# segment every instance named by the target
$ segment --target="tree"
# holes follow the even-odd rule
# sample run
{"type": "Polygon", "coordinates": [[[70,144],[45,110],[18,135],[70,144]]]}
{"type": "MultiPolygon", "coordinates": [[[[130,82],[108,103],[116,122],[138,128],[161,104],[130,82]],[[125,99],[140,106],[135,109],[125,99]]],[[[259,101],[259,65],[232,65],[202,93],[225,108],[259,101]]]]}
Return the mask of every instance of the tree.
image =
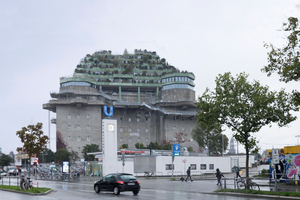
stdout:
{"type": "Polygon", "coordinates": [[[91,144],[89,145],[85,145],[83,148],[82,152],[84,155],[85,161],[93,161],[95,160],[95,156],[93,155],[87,155],[87,153],[94,152],[98,152],[100,151],[99,147],[100,146],[95,144],[91,144]]]}
{"type": "Polygon", "coordinates": [[[248,76],[244,73],[239,74],[236,79],[228,72],[223,75],[219,75],[216,79],[216,86],[215,91],[211,91],[207,88],[205,92],[198,99],[197,105],[198,111],[197,116],[199,125],[207,130],[212,130],[215,124],[225,125],[233,131],[233,137],[240,143],[244,145],[246,152],[246,176],[249,177],[249,171],[248,167],[249,159],[249,152],[257,147],[257,142],[253,133],[259,132],[262,127],[267,125],[271,126],[273,123],[277,123],[280,128],[297,119],[289,112],[300,110],[292,104],[292,96],[286,93],[283,89],[280,92],[270,91],[267,86],[261,86],[257,80],[250,84],[247,80],[248,76]]]}
{"type": "MultiPolygon", "coordinates": [[[[300,54],[299,50],[300,46],[300,26],[297,18],[291,17],[288,19],[288,23],[283,23],[282,30],[290,34],[286,38],[286,45],[281,48],[274,47],[272,44],[265,44],[264,46],[268,49],[270,49],[270,52],[268,52],[268,65],[261,69],[263,72],[267,73],[267,76],[269,76],[273,73],[277,73],[280,77],[279,80],[286,83],[292,81],[298,81],[300,77],[300,60],[299,62],[300,54]]],[[[296,90],[294,90],[293,93],[294,102],[296,105],[300,105],[300,93],[296,90]]]]}
{"type": "MultiPolygon", "coordinates": [[[[33,154],[38,154],[44,150],[49,139],[47,136],[43,135],[42,127],[42,123],[38,123],[35,125],[28,125],[27,127],[23,127],[22,130],[16,132],[16,135],[20,138],[22,143],[23,143],[23,147],[18,147],[17,150],[19,152],[24,151],[28,154],[29,158],[29,161],[31,161],[31,158],[35,155],[33,154]]],[[[30,164],[29,166],[29,177],[30,175],[30,164]]]]}
{"type": "Polygon", "coordinates": [[[40,162],[47,163],[53,162],[55,161],[55,157],[54,153],[51,149],[45,148],[45,150],[39,154],[38,154],[37,158],[38,157],[40,162]]]}
{"type": "Polygon", "coordinates": [[[136,149],[145,149],[144,145],[142,144],[144,143],[136,143],[135,145],[136,149]]]}
{"type": "Polygon", "coordinates": [[[70,160],[70,162],[71,160],[74,165],[75,161],[79,159],[80,158],[78,154],[78,152],[72,151],[71,151],[69,156],[70,160]]]}
{"type": "Polygon", "coordinates": [[[228,137],[224,134],[222,134],[222,130],[220,125],[217,125],[210,130],[206,130],[205,127],[201,127],[200,125],[197,125],[196,129],[193,129],[192,136],[195,141],[197,141],[198,145],[203,148],[208,150],[208,154],[210,155],[217,154],[221,155],[227,150],[228,146],[228,137]],[[224,146],[224,151],[223,149],[224,146]]]}
{"type": "Polygon", "coordinates": [[[11,161],[12,163],[12,158],[11,157],[7,155],[2,153],[2,156],[0,158],[0,166],[6,166],[10,165],[11,161]]]}
{"type": "Polygon", "coordinates": [[[120,147],[120,149],[128,149],[128,144],[122,144],[120,147]]]}
{"type": "Polygon", "coordinates": [[[56,163],[62,164],[63,161],[69,161],[70,153],[65,149],[57,149],[57,151],[55,153],[55,159],[56,163]]]}
{"type": "Polygon", "coordinates": [[[66,145],[67,146],[60,132],[58,130],[56,133],[56,148],[59,149],[66,149],[66,145]]]}

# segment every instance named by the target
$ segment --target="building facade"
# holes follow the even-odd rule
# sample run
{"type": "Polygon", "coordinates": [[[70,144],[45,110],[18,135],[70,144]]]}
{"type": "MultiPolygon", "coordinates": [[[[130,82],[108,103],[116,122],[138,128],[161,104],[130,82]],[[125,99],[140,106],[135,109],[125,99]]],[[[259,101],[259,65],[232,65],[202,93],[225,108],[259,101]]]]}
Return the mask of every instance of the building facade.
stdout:
{"type": "Polygon", "coordinates": [[[50,92],[52,99],[47,103],[43,105],[43,109],[49,110],[56,113],[56,119],[52,119],[51,122],[56,124],[57,138],[57,148],[65,148],[69,151],[77,151],[82,158],[81,152],[84,146],[88,144],[98,144],[101,150],[101,140],[102,126],[101,122],[103,118],[112,118],[117,119],[117,124],[118,145],[127,144],[130,149],[135,148],[135,144],[139,143],[146,146],[153,142],[157,142],[160,144],[166,142],[181,142],[184,147],[192,147],[194,151],[198,151],[198,144],[191,138],[192,128],[196,128],[197,119],[196,118],[197,110],[195,97],[194,84],[195,77],[193,73],[179,70],[173,66],[168,65],[165,59],[158,56],[156,52],[136,50],[132,53],[128,53],[126,49],[123,54],[118,55],[114,54],[110,51],[98,51],[91,55],[87,54],[85,58],[80,61],[71,77],[61,77],[59,92],[50,92]]]}

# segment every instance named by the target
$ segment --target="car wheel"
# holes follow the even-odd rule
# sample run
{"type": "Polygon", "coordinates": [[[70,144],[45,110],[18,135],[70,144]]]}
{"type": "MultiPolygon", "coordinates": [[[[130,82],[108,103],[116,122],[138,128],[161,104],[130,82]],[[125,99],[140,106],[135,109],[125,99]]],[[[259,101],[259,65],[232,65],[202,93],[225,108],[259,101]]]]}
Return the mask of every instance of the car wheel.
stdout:
{"type": "Polygon", "coordinates": [[[96,193],[99,193],[100,191],[100,186],[99,185],[95,185],[94,189],[96,193]]]}
{"type": "Polygon", "coordinates": [[[138,191],[133,191],[133,194],[136,195],[140,192],[138,191]]]}
{"type": "Polygon", "coordinates": [[[119,195],[120,194],[120,190],[119,187],[114,187],[113,193],[116,195],[119,195]]]}

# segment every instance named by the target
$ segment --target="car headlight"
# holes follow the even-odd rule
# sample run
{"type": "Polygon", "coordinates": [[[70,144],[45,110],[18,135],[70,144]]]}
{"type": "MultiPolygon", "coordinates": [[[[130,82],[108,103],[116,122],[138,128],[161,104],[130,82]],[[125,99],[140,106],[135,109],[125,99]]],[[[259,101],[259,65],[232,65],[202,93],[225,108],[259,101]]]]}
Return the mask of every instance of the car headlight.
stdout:
{"type": "Polygon", "coordinates": [[[99,181],[95,181],[94,184],[95,184],[99,181]]]}

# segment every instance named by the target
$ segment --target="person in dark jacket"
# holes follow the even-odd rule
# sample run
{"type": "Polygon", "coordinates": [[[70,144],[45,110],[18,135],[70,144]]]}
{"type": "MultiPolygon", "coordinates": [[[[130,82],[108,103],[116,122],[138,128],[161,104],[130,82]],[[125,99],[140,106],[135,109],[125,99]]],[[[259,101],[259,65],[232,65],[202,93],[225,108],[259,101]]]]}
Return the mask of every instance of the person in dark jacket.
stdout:
{"type": "Polygon", "coordinates": [[[193,181],[190,174],[191,173],[191,169],[190,171],[191,167],[189,167],[187,171],[187,176],[185,181],[186,183],[189,177],[192,183],[192,181],[193,181]]]}
{"type": "Polygon", "coordinates": [[[218,180],[218,181],[217,185],[221,185],[221,177],[225,177],[224,176],[219,169],[218,167],[216,170],[216,176],[218,180]]]}

